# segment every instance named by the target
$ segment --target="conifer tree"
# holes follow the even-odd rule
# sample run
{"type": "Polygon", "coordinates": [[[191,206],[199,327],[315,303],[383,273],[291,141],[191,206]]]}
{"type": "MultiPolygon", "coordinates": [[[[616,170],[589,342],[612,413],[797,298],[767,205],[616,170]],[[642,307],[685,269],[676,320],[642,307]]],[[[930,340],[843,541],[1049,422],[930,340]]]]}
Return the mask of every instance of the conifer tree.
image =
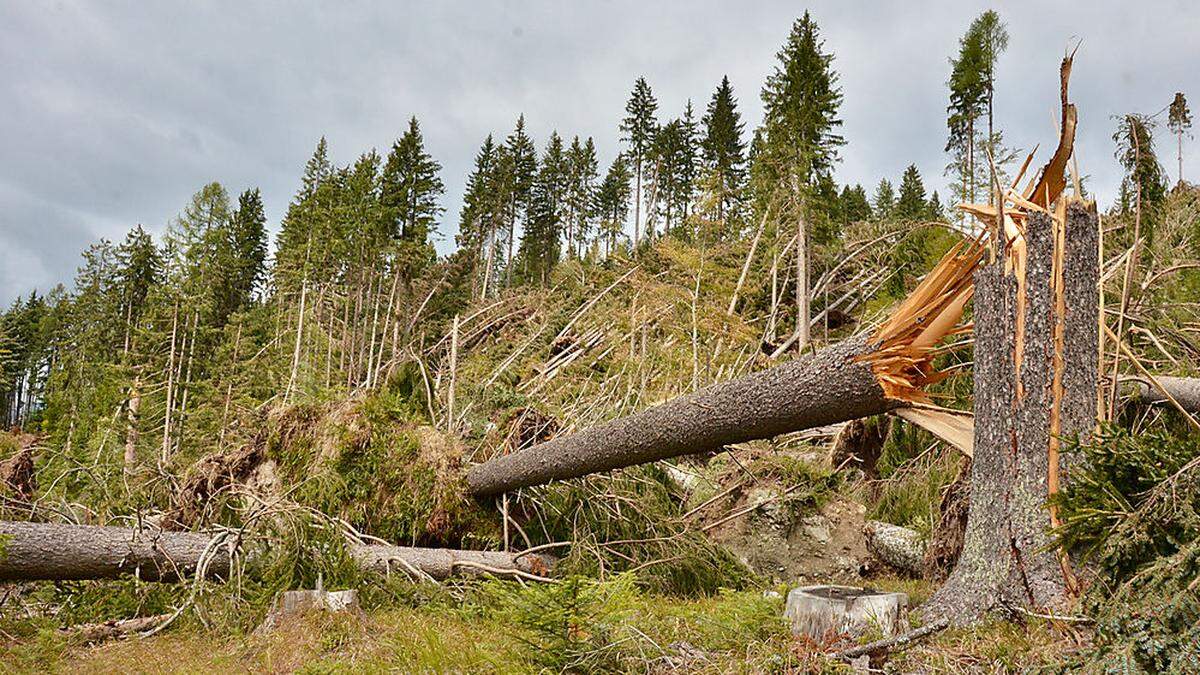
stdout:
{"type": "Polygon", "coordinates": [[[1177,140],[1178,182],[1183,183],[1182,166],[1182,142],[1184,134],[1191,128],[1192,124],[1191,114],[1185,97],[1182,92],[1177,92],[1174,97],[1169,107],[1168,118],[1168,126],[1172,133],[1176,134],[1177,140]]]}
{"type": "Polygon", "coordinates": [[[931,195],[927,207],[928,219],[935,221],[944,221],[946,218],[944,207],[942,206],[938,192],[935,190],[931,195]]]}
{"type": "Polygon", "coordinates": [[[745,176],[745,154],[746,146],[742,139],[744,124],[741,120],[730,82],[726,75],[722,80],[709,103],[702,122],[704,128],[701,146],[705,169],[711,177],[716,192],[717,218],[723,220],[736,215],[741,199],[741,192],[745,176]]]}
{"type": "Polygon", "coordinates": [[[523,233],[519,257],[523,268],[521,272],[524,278],[544,284],[548,281],[550,271],[558,260],[559,250],[559,238],[564,217],[564,203],[569,184],[569,174],[561,137],[556,132],[552,132],[542,157],[534,184],[529,224],[523,233]]]}
{"type": "Polygon", "coordinates": [[[141,226],[137,225],[128,233],[116,252],[119,285],[124,322],[123,337],[123,352],[128,352],[131,348],[136,326],[144,313],[151,290],[160,280],[162,264],[161,256],[151,237],[141,226]]]}
{"type": "Polygon", "coordinates": [[[1118,127],[1112,138],[1117,145],[1115,156],[1125,171],[1119,197],[1119,205],[1122,211],[1127,213],[1137,208],[1142,214],[1142,227],[1148,239],[1153,239],[1153,209],[1161,203],[1166,195],[1167,180],[1153,148],[1153,136],[1154,120],[1139,114],[1127,114],[1118,118],[1118,127]]]}
{"type": "Polygon", "coordinates": [[[232,258],[230,269],[231,275],[227,282],[226,290],[230,293],[225,309],[225,315],[243,309],[249,305],[256,290],[264,279],[267,250],[266,233],[266,220],[260,191],[256,188],[244,191],[239,197],[238,206],[231,219],[229,235],[232,258]]]}
{"type": "Polygon", "coordinates": [[[458,230],[457,243],[459,248],[471,251],[472,266],[481,269],[486,263],[488,250],[491,245],[491,217],[492,209],[489,201],[492,195],[490,189],[493,173],[495,169],[497,151],[491,134],[489,134],[475,157],[472,171],[468,176],[458,230]]]}
{"type": "Polygon", "coordinates": [[[410,119],[407,131],[393,146],[387,158],[381,178],[380,202],[390,234],[397,243],[406,268],[405,279],[410,280],[434,259],[434,253],[431,236],[435,234],[437,219],[442,211],[440,200],[444,192],[444,186],[439,174],[442,166],[426,151],[418,122],[415,116],[410,119]]]}
{"type": "Polygon", "coordinates": [[[512,276],[514,245],[519,219],[523,227],[527,226],[533,187],[537,169],[536,149],[533,141],[526,132],[524,114],[518,118],[514,131],[506,139],[504,148],[511,177],[509,181],[509,197],[507,225],[507,251],[506,278],[511,284],[512,276]]]}
{"type": "Polygon", "coordinates": [[[656,130],[658,126],[656,118],[657,104],[650,87],[643,76],[636,80],[633,90],[625,108],[626,115],[621,124],[622,140],[628,144],[627,156],[632,163],[635,183],[633,238],[634,248],[638,246],[641,228],[641,211],[643,178],[647,160],[652,150],[656,130]]]}
{"type": "Polygon", "coordinates": [[[864,189],[859,183],[852,187],[848,185],[844,186],[839,198],[841,216],[844,223],[860,222],[870,220],[872,214],[870,205],[864,189]]]}
{"type": "Polygon", "coordinates": [[[874,217],[879,220],[888,220],[894,217],[894,212],[896,204],[895,192],[891,183],[886,178],[881,180],[877,187],[873,197],[872,209],[874,217]]]}
{"type": "Polygon", "coordinates": [[[900,185],[898,196],[893,214],[896,219],[912,221],[925,219],[928,214],[928,205],[926,201],[924,185],[916,166],[910,164],[903,173],[900,185]]]}
{"type": "Polygon", "coordinates": [[[986,47],[983,42],[983,36],[974,23],[961,39],[957,57],[951,60],[952,72],[948,83],[950,94],[947,122],[949,133],[946,150],[954,153],[956,159],[950,166],[960,168],[962,191],[961,200],[965,202],[976,202],[976,122],[985,109],[988,101],[989,86],[986,78],[988,70],[986,47]]]}
{"type": "Polygon", "coordinates": [[[610,166],[597,194],[597,209],[600,220],[600,233],[605,243],[605,254],[610,254],[615,249],[622,234],[623,225],[628,214],[631,194],[631,173],[627,162],[623,154],[618,154],[610,166]]]}
{"type": "Polygon", "coordinates": [[[828,175],[838,157],[838,148],[846,142],[837,132],[842,123],[837,114],[843,97],[832,66],[833,56],[826,52],[816,24],[807,11],[793,26],[787,42],[777,55],[779,62],[763,88],[762,97],[765,109],[764,132],[761,161],[777,184],[790,188],[794,182],[799,188],[816,186],[818,177],[828,175]]]}

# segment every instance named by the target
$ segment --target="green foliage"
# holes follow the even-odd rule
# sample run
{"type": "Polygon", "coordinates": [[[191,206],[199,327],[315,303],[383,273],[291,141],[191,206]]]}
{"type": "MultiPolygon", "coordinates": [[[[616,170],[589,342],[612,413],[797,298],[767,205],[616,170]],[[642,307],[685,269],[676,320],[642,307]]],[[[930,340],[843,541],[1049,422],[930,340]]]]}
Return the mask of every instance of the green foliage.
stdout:
{"type": "Polygon", "coordinates": [[[502,584],[492,587],[501,595],[502,615],[512,625],[524,629],[512,635],[529,645],[537,662],[544,667],[561,672],[621,672],[621,638],[628,628],[622,624],[629,612],[636,592],[631,575],[620,575],[604,583],[578,576],[569,576],[554,584],[538,584],[524,587],[502,584]]]}
{"type": "Polygon", "coordinates": [[[701,147],[705,170],[714,178],[712,183],[717,199],[717,220],[736,216],[741,200],[741,193],[745,175],[745,157],[746,145],[743,139],[744,125],[741,118],[729,79],[725,76],[712,96],[701,122],[704,128],[701,147]]]}
{"type": "Polygon", "coordinates": [[[1084,552],[1084,559],[1094,561],[1101,574],[1084,603],[1098,621],[1094,648],[1084,656],[1085,668],[1137,672],[1193,672],[1200,663],[1200,598],[1195,592],[1200,571],[1200,435],[1188,429],[1174,429],[1170,421],[1137,433],[1115,426],[1104,427],[1092,443],[1071,446],[1080,456],[1064,492],[1056,500],[1062,524],[1057,533],[1062,543],[1084,552]]]}

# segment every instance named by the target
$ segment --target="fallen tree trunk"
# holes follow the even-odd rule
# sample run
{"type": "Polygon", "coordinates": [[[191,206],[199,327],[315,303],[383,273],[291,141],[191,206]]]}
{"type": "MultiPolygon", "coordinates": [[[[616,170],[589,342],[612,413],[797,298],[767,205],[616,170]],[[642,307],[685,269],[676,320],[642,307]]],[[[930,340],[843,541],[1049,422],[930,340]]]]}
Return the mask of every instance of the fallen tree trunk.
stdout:
{"type": "Polygon", "coordinates": [[[1168,403],[1172,397],[1182,408],[1192,413],[1200,414],[1200,378],[1177,377],[1167,376],[1155,376],[1153,382],[1147,377],[1132,376],[1125,379],[1137,387],[1137,399],[1146,403],[1168,403]]]}
{"type": "Polygon", "coordinates": [[[870,351],[864,335],[804,357],[751,375],[711,386],[636,414],[549,441],[521,452],[501,456],[472,468],[467,475],[468,490],[475,496],[491,496],[519,488],[689,454],[717,451],[730,444],[771,437],[784,433],[883,413],[899,403],[889,400],[867,364],[855,360],[870,351]]]}
{"type": "Polygon", "coordinates": [[[132,575],[144,580],[170,581],[194,575],[202,560],[207,558],[206,572],[209,576],[225,577],[231,568],[229,552],[209,551],[211,536],[198,533],[170,532],[155,528],[135,528],[1,521],[0,526],[0,581],[29,580],[71,580],[115,578],[132,575]]]}
{"type": "MultiPolygon", "coordinates": [[[[232,550],[208,534],[170,531],[154,528],[135,528],[0,521],[0,581],[110,579],[133,575],[147,581],[172,581],[193,576],[201,570],[210,578],[223,579],[230,575],[232,550]]],[[[351,555],[364,570],[372,572],[418,573],[440,580],[459,574],[492,574],[498,576],[546,576],[554,560],[543,555],[376,545],[352,546],[351,555]]]]}
{"type": "Polygon", "coordinates": [[[972,276],[985,251],[979,241],[965,242],[952,249],[872,335],[860,335],[797,360],[699,390],[639,413],[549,441],[520,452],[500,456],[473,467],[466,476],[468,491],[476,497],[486,497],[525,487],[688,454],[721,451],[725,446],[884,413],[901,405],[930,402],[923,387],[946,376],[932,367],[940,339],[969,329],[958,326],[965,306],[973,291],[972,276]]]}

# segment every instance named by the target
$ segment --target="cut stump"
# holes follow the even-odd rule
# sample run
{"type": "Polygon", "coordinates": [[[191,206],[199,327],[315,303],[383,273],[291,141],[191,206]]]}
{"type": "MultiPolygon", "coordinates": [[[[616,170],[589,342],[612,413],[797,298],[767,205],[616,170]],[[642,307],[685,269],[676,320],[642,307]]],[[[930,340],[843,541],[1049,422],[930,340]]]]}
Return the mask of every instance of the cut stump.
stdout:
{"type": "Polygon", "coordinates": [[[906,594],[843,586],[818,585],[795,588],[788,594],[784,616],[789,620],[793,634],[807,636],[815,640],[823,640],[835,635],[858,636],[872,627],[877,627],[886,638],[903,632],[907,625],[908,598],[906,594]]]}

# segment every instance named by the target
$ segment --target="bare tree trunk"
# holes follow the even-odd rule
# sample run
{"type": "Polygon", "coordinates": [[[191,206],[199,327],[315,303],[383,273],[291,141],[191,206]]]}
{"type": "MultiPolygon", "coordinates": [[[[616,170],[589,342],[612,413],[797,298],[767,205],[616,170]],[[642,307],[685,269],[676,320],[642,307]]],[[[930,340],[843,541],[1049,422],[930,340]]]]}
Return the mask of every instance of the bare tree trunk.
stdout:
{"type": "Polygon", "coordinates": [[[1200,414],[1200,378],[1196,378],[1161,376],[1155,376],[1153,381],[1145,377],[1133,377],[1123,378],[1123,381],[1136,383],[1138,400],[1148,403],[1166,403],[1172,398],[1184,409],[1195,414],[1200,414]]]}
{"type": "Polygon", "coordinates": [[[886,398],[869,365],[855,360],[870,351],[867,336],[859,336],[811,355],[745,377],[713,385],[626,418],[619,419],[512,454],[501,456],[474,467],[467,475],[468,491],[477,496],[495,495],[518,488],[688,454],[716,451],[727,445],[886,412],[899,403],[886,398]]]}
{"type": "MultiPolygon", "coordinates": [[[[5,554],[0,557],[0,581],[113,579],[131,575],[146,581],[173,581],[193,576],[203,567],[208,577],[227,579],[231,570],[232,552],[228,547],[203,533],[169,531],[156,528],[134,528],[0,521],[0,534],[5,544],[5,554]]],[[[439,580],[462,574],[474,575],[491,574],[497,576],[547,575],[555,561],[545,555],[377,545],[351,546],[350,555],[364,571],[385,574],[422,574],[439,580]]]]}
{"type": "Polygon", "coordinates": [[[765,226],[770,209],[765,209],[764,213],[753,239],[749,250],[727,309],[727,315],[732,316],[735,310],[739,294],[745,282],[755,253],[765,226]]]}
{"type": "Polygon", "coordinates": [[[797,351],[803,353],[810,341],[810,309],[809,286],[807,225],[806,218],[803,212],[804,206],[801,202],[797,223],[796,296],[797,307],[796,328],[796,339],[797,351]]]}
{"type": "Polygon", "coordinates": [[[174,368],[178,313],[178,301],[176,301],[173,311],[170,353],[168,367],[168,376],[166,396],[166,407],[161,452],[161,461],[164,465],[168,461],[171,427],[171,417],[173,402],[174,368]]]}
{"type": "Polygon", "coordinates": [[[138,440],[138,417],[141,400],[140,383],[140,378],[136,375],[131,386],[127,408],[127,423],[123,457],[125,473],[131,472],[136,464],[136,448],[138,440]]]}
{"type": "Polygon", "coordinates": [[[1055,510],[1043,508],[1061,482],[1060,437],[1089,437],[1095,424],[1095,395],[1098,384],[1097,266],[1098,221],[1093,207],[1076,201],[1067,206],[1063,225],[1044,214],[1035,214],[1027,221],[1025,262],[1006,272],[1004,256],[977,272],[975,302],[975,433],[969,514],[962,555],[949,580],[925,606],[929,615],[967,624],[1006,604],[1039,609],[1061,610],[1074,590],[1075,581],[1064,552],[1056,552],[1047,531],[1056,520],[1055,510]]]}
{"type": "Polygon", "coordinates": [[[302,286],[301,299],[297,321],[296,335],[288,384],[284,399],[287,403],[294,390],[298,372],[304,325],[304,319],[306,307],[307,293],[307,285],[306,281],[302,281],[302,286]]]}

